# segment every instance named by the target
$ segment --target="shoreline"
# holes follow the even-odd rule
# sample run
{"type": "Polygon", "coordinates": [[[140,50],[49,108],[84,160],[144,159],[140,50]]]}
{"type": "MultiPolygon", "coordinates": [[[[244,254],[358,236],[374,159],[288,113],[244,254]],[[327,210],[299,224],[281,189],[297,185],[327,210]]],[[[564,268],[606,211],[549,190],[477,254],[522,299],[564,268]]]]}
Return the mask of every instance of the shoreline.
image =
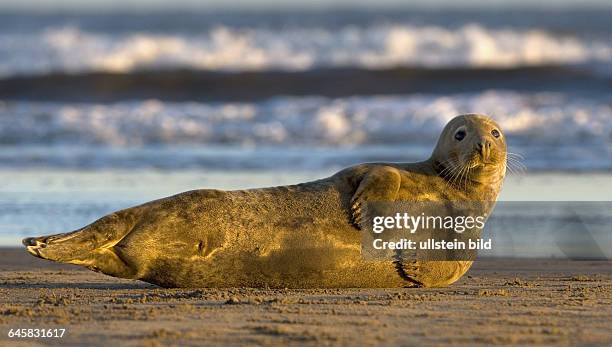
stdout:
{"type": "Polygon", "coordinates": [[[612,261],[578,261],[551,259],[478,259],[472,269],[454,285],[445,288],[339,289],[277,290],[256,288],[196,289],[164,289],[143,282],[117,279],[71,265],[56,264],[33,257],[16,248],[0,248],[0,343],[4,346],[34,346],[40,343],[67,344],[147,346],[183,345],[273,345],[289,343],[303,345],[379,345],[402,344],[435,345],[452,343],[458,345],[558,344],[603,346],[612,343],[609,318],[612,313],[612,261]],[[60,339],[7,338],[10,328],[67,328],[65,336],[60,339]]]}

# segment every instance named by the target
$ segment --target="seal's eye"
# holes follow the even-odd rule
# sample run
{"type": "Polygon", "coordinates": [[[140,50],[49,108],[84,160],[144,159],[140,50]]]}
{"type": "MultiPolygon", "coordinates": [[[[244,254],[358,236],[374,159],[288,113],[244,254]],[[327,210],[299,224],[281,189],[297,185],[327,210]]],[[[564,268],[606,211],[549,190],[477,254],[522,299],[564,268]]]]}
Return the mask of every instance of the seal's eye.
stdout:
{"type": "Polygon", "coordinates": [[[500,132],[496,129],[495,129],[491,131],[491,133],[495,138],[499,138],[500,136],[500,132]]]}
{"type": "Polygon", "coordinates": [[[464,139],[466,135],[466,134],[465,130],[460,130],[456,132],[454,137],[455,137],[456,140],[460,141],[464,139]]]}

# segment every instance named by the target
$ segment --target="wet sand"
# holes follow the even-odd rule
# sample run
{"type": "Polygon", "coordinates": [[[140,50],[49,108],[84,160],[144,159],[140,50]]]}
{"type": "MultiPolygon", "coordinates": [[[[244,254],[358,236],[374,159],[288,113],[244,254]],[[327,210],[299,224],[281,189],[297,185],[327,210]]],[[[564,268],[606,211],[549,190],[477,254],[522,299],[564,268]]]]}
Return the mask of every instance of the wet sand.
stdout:
{"type": "Polygon", "coordinates": [[[612,345],[612,261],[528,260],[481,259],[459,282],[447,288],[423,289],[350,289],[282,290],[242,288],[232,289],[164,289],[136,281],[120,280],[73,266],[56,264],[32,257],[20,249],[0,248],[0,346],[68,345],[109,346],[226,345],[230,346],[293,345],[473,345],[612,345]],[[63,338],[8,338],[10,328],[66,328],[63,338]]]}

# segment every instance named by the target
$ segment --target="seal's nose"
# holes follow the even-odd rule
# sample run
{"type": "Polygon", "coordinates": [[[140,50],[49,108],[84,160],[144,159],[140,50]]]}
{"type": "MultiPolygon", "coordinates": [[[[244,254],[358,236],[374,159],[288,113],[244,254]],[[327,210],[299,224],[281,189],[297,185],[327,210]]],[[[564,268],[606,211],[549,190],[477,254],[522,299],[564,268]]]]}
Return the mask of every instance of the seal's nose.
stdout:
{"type": "Polygon", "coordinates": [[[485,139],[481,139],[476,145],[477,150],[482,156],[484,160],[487,160],[489,156],[491,147],[491,142],[485,139]]]}
{"type": "Polygon", "coordinates": [[[486,140],[481,140],[477,145],[479,150],[488,149],[490,149],[491,145],[490,141],[486,140]]]}

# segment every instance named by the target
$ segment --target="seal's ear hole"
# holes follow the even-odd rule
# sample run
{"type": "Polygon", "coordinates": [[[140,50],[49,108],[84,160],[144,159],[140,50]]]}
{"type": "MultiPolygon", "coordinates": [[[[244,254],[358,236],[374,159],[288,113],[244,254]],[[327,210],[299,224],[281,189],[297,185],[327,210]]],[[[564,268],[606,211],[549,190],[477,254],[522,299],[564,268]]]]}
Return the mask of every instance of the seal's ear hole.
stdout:
{"type": "Polygon", "coordinates": [[[454,137],[457,141],[461,141],[465,138],[467,133],[466,132],[465,128],[461,127],[463,128],[459,128],[455,133],[454,137]]]}

